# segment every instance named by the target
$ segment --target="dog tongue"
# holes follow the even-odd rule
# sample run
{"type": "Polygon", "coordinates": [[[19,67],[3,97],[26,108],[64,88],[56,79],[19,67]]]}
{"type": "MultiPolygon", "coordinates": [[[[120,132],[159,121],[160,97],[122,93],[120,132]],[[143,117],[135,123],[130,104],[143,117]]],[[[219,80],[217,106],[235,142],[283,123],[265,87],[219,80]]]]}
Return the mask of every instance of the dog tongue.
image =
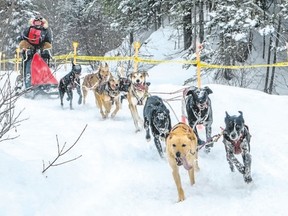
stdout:
{"type": "Polygon", "coordinates": [[[136,88],[138,88],[140,90],[145,90],[145,85],[138,83],[137,85],[136,83],[136,88]]]}
{"type": "Polygon", "coordinates": [[[183,164],[183,167],[187,170],[189,170],[193,168],[193,166],[188,163],[186,157],[182,157],[181,160],[183,164]]]}

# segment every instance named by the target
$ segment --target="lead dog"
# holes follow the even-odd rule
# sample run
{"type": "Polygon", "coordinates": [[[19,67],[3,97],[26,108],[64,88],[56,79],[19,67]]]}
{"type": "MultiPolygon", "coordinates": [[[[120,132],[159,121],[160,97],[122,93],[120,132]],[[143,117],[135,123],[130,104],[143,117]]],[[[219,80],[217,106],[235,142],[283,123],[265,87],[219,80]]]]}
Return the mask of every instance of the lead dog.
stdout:
{"type": "MultiPolygon", "coordinates": [[[[200,139],[199,136],[196,125],[202,124],[205,126],[206,138],[206,142],[211,142],[212,140],[211,136],[212,130],[211,126],[213,122],[212,109],[211,101],[209,97],[209,94],[213,93],[211,89],[209,87],[199,88],[192,86],[187,91],[185,96],[186,110],[188,117],[188,121],[190,126],[195,132],[197,136],[199,145],[206,143],[200,139]]],[[[211,147],[213,147],[213,143],[207,145],[205,145],[205,148],[206,152],[209,152],[211,147]]]]}
{"type": "Polygon", "coordinates": [[[171,129],[171,124],[170,113],[169,111],[164,104],[162,99],[160,97],[156,96],[151,96],[147,98],[143,111],[144,123],[144,128],[146,131],[146,141],[150,141],[151,137],[150,132],[150,127],[153,136],[155,145],[160,156],[161,157],[163,158],[163,150],[162,148],[160,139],[165,140],[169,133],[171,129]]]}
{"type": "Polygon", "coordinates": [[[132,72],[129,76],[131,83],[127,94],[127,98],[129,107],[133,120],[134,124],[136,128],[136,132],[139,132],[143,126],[143,121],[140,117],[137,108],[137,106],[142,105],[144,105],[148,96],[148,88],[149,84],[147,83],[146,82],[146,77],[148,76],[148,72],[132,72]]]}
{"type": "Polygon", "coordinates": [[[62,78],[60,79],[58,87],[60,99],[61,106],[63,107],[63,98],[65,93],[67,93],[67,100],[71,102],[69,103],[71,111],[73,108],[72,104],[73,96],[73,92],[72,90],[76,88],[78,95],[79,95],[78,104],[81,104],[82,102],[82,97],[80,85],[80,80],[81,70],[81,65],[75,65],[73,62],[72,65],[72,70],[62,78]]]}
{"type": "Polygon", "coordinates": [[[197,153],[197,137],[192,128],[187,125],[183,123],[177,123],[172,129],[166,139],[166,148],[168,161],[171,167],[174,180],[175,181],[178,193],[178,201],[183,201],[185,198],[184,192],[183,190],[179,173],[179,166],[183,165],[186,170],[188,170],[189,177],[191,185],[195,184],[195,179],[194,172],[199,169],[197,159],[198,158],[197,153]]]}
{"type": "Polygon", "coordinates": [[[251,172],[251,165],[250,142],[251,136],[247,127],[244,123],[243,113],[239,110],[240,116],[230,116],[226,111],[225,124],[226,126],[223,132],[223,142],[225,147],[226,153],[226,157],[229,165],[232,172],[234,172],[234,164],[237,169],[243,175],[245,183],[249,183],[252,181],[251,172]],[[242,165],[234,155],[241,154],[243,161],[242,165]]]}
{"type": "Polygon", "coordinates": [[[109,115],[111,111],[112,105],[115,105],[115,108],[111,115],[111,118],[114,118],[120,108],[120,98],[119,83],[120,83],[118,79],[111,75],[109,78],[108,82],[105,83],[102,91],[95,91],[96,93],[96,101],[101,114],[103,119],[107,118],[109,115]]]}

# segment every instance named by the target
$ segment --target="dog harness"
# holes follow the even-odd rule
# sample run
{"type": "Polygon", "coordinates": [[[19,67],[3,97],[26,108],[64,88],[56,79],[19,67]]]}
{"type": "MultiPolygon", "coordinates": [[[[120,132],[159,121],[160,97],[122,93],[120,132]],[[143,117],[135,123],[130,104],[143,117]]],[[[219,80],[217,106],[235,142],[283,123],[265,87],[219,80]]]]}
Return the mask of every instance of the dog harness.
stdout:
{"type": "Polygon", "coordinates": [[[198,118],[197,119],[194,125],[193,124],[193,129],[195,129],[196,125],[201,124],[206,121],[209,116],[210,110],[211,109],[210,106],[207,106],[207,111],[203,117],[201,117],[201,112],[200,108],[198,113],[194,110],[196,109],[192,109],[194,116],[198,118]]]}
{"type": "Polygon", "coordinates": [[[224,139],[225,139],[231,143],[233,147],[233,152],[234,154],[238,154],[242,153],[241,147],[240,146],[244,139],[246,138],[247,132],[246,125],[244,128],[244,132],[242,132],[238,140],[231,140],[226,130],[225,129],[223,135],[224,139]]]}
{"type": "Polygon", "coordinates": [[[139,84],[134,84],[132,85],[133,89],[132,87],[132,92],[133,96],[137,99],[137,105],[143,105],[143,102],[146,97],[148,97],[147,90],[147,86],[145,82],[143,85],[139,84]],[[137,95],[135,90],[143,92],[141,91],[145,91],[145,95],[144,93],[143,97],[140,97],[137,95]]]}
{"type": "MultiPolygon", "coordinates": [[[[169,128],[168,130],[169,125],[169,121],[168,118],[165,122],[165,124],[164,128],[158,128],[158,126],[155,121],[152,121],[153,124],[156,129],[157,127],[158,132],[159,130],[160,136],[161,138],[162,136],[166,138],[169,132],[169,128]]],[[[164,115],[162,112],[160,118],[162,118],[162,120],[164,119],[164,115]]],[[[159,113],[158,114],[159,116],[159,113]]]]}
{"type": "Polygon", "coordinates": [[[105,82],[105,87],[104,91],[108,93],[107,94],[111,97],[111,101],[113,101],[112,97],[113,98],[114,98],[119,95],[120,91],[118,89],[114,90],[112,89],[108,82],[106,84],[105,82]]]}

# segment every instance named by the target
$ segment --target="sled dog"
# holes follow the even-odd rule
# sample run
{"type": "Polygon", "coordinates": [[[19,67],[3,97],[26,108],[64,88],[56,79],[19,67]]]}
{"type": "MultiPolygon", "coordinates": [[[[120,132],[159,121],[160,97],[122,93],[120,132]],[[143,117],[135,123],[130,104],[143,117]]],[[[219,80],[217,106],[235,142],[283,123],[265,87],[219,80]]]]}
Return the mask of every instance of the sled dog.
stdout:
{"type": "Polygon", "coordinates": [[[148,96],[148,89],[149,83],[146,83],[146,78],[149,74],[146,72],[133,72],[129,75],[130,81],[131,79],[131,84],[128,91],[127,96],[128,103],[129,107],[133,120],[134,124],[136,128],[136,132],[139,132],[143,126],[143,121],[140,117],[137,108],[137,106],[144,105],[148,96]]]}
{"type": "Polygon", "coordinates": [[[237,169],[243,175],[245,183],[249,183],[252,181],[251,172],[251,164],[250,143],[251,135],[249,131],[248,126],[244,124],[243,112],[239,111],[240,115],[238,116],[230,116],[226,111],[225,124],[226,126],[223,132],[223,142],[225,147],[226,153],[226,157],[230,168],[233,173],[234,171],[234,164],[237,169]],[[242,165],[234,155],[241,154],[243,161],[242,165]]]}
{"type": "Polygon", "coordinates": [[[160,139],[161,140],[165,140],[169,133],[171,129],[171,122],[170,113],[166,106],[164,105],[163,101],[160,97],[156,96],[152,96],[148,97],[144,106],[143,112],[144,122],[144,128],[146,131],[146,141],[150,141],[151,137],[150,132],[150,128],[154,138],[154,142],[160,157],[163,157],[163,151],[161,143],[160,139]]]}
{"type": "Polygon", "coordinates": [[[179,166],[183,165],[183,166],[188,172],[189,177],[191,185],[195,184],[195,180],[194,173],[195,171],[199,170],[198,163],[197,158],[198,160],[197,151],[197,137],[192,128],[187,125],[183,123],[177,123],[171,130],[166,140],[166,147],[167,157],[170,167],[171,165],[173,177],[178,191],[178,201],[184,201],[185,197],[181,182],[179,171],[179,166]]]}

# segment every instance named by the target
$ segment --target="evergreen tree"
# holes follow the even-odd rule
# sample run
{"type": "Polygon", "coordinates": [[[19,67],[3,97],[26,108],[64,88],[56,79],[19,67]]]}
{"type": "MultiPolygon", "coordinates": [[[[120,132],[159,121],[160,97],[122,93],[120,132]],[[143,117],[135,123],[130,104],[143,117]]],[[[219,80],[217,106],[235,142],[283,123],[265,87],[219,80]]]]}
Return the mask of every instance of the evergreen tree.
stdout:
{"type": "Polygon", "coordinates": [[[32,4],[30,0],[25,0],[27,1],[21,0],[0,0],[0,18],[1,16],[0,23],[0,51],[6,54],[6,58],[14,58],[18,44],[17,38],[22,32],[24,27],[27,27],[28,23],[28,20],[32,17],[35,12],[35,8],[32,4]]]}
{"type": "MultiPolygon", "coordinates": [[[[241,2],[233,0],[229,0],[227,1],[218,1],[216,5],[215,10],[211,14],[211,19],[208,23],[208,28],[213,29],[213,32],[206,37],[210,38],[214,38],[214,40],[218,41],[216,48],[211,56],[213,62],[219,65],[224,65],[229,66],[238,64],[246,61],[251,50],[252,44],[252,28],[253,30],[258,22],[259,22],[257,16],[254,16],[253,10],[250,8],[245,6],[244,2],[241,2]]],[[[242,72],[238,73],[237,71],[226,68],[221,69],[217,69],[215,79],[222,81],[235,79],[237,80],[242,72]]]]}

